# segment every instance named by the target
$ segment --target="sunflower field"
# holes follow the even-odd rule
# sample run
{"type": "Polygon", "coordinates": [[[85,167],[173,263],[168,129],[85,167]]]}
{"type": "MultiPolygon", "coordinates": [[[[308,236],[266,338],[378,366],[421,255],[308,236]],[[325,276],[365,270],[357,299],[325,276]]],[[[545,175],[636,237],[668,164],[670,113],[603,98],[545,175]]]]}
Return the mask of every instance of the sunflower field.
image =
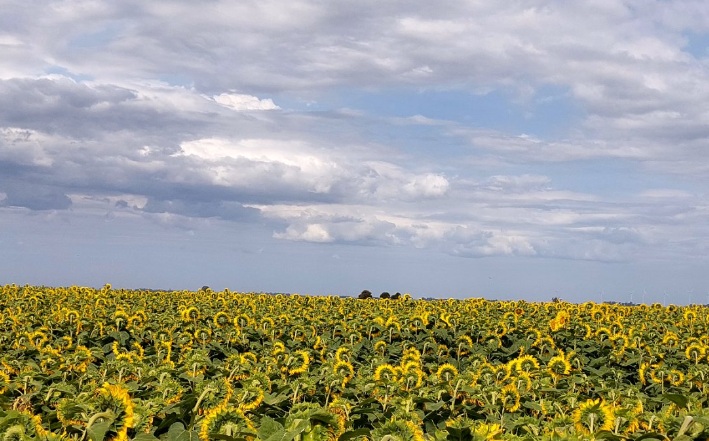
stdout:
{"type": "Polygon", "coordinates": [[[344,440],[396,441],[403,440],[684,440],[709,438],[709,359],[709,311],[703,306],[619,305],[586,303],[468,300],[386,300],[245,293],[206,290],[166,292],[78,287],[59,288],[9,285],[0,286],[0,434],[1,440],[164,440],[171,441],[242,440],[293,441],[344,440]]]}

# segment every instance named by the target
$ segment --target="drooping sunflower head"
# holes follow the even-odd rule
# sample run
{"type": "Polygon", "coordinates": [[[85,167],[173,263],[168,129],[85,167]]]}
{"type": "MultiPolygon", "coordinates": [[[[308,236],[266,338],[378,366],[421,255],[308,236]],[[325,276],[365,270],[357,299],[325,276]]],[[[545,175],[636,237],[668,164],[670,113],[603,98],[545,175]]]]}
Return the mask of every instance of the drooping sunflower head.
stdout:
{"type": "Polygon", "coordinates": [[[387,363],[378,365],[374,373],[374,378],[375,382],[384,383],[392,383],[396,382],[398,378],[397,371],[393,366],[387,363]]]}
{"type": "Polygon", "coordinates": [[[571,370],[571,365],[569,361],[562,355],[557,355],[550,359],[547,365],[547,371],[553,378],[557,380],[565,376],[570,374],[571,370]]]}
{"type": "Polygon", "coordinates": [[[540,367],[539,363],[535,357],[531,355],[523,355],[514,360],[514,369],[518,372],[528,372],[526,373],[537,371],[540,367]]]}
{"type": "Polygon", "coordinates": [[[350,347],[346,346],[340,346],[336,351],[334,356],[336,361],[350,361],[352,358],[352,351],[350,347]]]}
{"type": "Polygon", "coordinates": [[[251,440],[255,439],[256,431],[254,424],[239,408],[225,406],[221,406],[208,412],[200,425],[199,439],[202,441],[210,441],[213,435],[217,434],[237,438],[244,438],[247,440],[251,440]]]}
{"type": "Polygon", "coordinates": [[[510,412],[516,412],[520,407],[520,401],[521,399],[519,391],[514,383],[508,383],[502,390],[500,394],[500,400],[505,411],[510,412]]]}
{"type": "Polygon", "coordinates": [[[127,440],[127,431],[134,426],[134,406],[130,397],[127,389],[120,385],[105,383],[98,391],[98,405],[97,407],[105,411],[111,411],[116,416],[111,426],[111,430],[116,433],[115,441],[123,441],[127,440]]]}
{"type": "Polygon", "coordinates": [[[341,384],[343,388],[354,376],[354,368],[350,362],[342,360],[344,361],[337,361],[333,366],[333,372],[335,376],[341,379],[341,384]]]}
{"type": "Polygon", "coordinates": [[[293,358],[294,364],[288,369],[288,373],[290,376],[294,376],[302,374],[308,371],[310,364],[310,354],[305,350],[296,350],[293,358]]]}
{"type": "Polygon", "coordinates": [[[612,430],[615,420],[615,416],[611,405],[604,402],[599,399],[590,399],[578,405],[572,415],[575,430],[578,434],[589,435],[601,430],[612,430]]]}
{"type": "Polygon", "coordinates": [[[214,315],[213,320],[214,325],[218,328],[223,328],[231,323],[231,320],[226,312],[222,311],[219,311],[214,315]]]}
{"type": "Polygon", "coordinates": [[[388,439],[392,441],[424,441],[425,437],[422,429],[414,423],[410,421],[395,420],[386,422],[372,431],[372,439],[375,440],[388,439]]]}
{"type": "Polygon", "coordinates": [[[226,406],[233,393],[232,385],[223,377],[215,379],[211,379],[199,382],[195,389],[195,393],[199,398],[199,414],[205,414],[221,406],[226,406]]]}
{"type": "Polygon", "coordinates": [[[411,361],[401,367],[401,379],[405,389],[410,390],[418,388],[422,386],[425,374],[421,368],[419,363],[411,361]]]}
{"type": "Polygon", "coordinates": [[[688,345],[685,351],[685,355],[687,359],[697,362],[702,359],[706,356],[706,348],[703,344],[699,343],[693,343],[688,345]]]}
{"type": "Polygon", "coordinates": [[[446,363],[438,367],[436,375],[439,381],[446,382],[450,382],[458,376],[458,369],[450,363],[446,363]]]}

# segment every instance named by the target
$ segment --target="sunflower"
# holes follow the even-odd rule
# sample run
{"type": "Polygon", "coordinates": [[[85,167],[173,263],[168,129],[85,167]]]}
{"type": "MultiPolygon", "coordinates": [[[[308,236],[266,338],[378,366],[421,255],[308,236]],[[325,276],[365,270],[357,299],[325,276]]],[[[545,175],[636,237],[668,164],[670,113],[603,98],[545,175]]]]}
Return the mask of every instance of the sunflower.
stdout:
{"type": "Polygon", "coordinates": [[[196,407],[198,406],[199,414],[204,414],[222,406],[226,406],[233,393],[233,390],[230,384],[224,377],[219,377],[221,378],[206,380],[198,383],[194,393],[199,397],[196,407]]]}
{"type": "Polygon", "coordinates": [[[167,375],[161,377],[158,385],[156,389],[160,395],[160,399],[167,405],[178,403],[182,399],[183,391],[182,385],[179,381],[167,374],[167,375]]]}
{"type": "Polygon", "coordinates": [[[411,362],[418,364],[420,364],[421,360],[421,355],[420,351],[416,348],[412,346],[406,349],[403,354],[400,362],[401,366],[403,366],[411,362]]]}
{"type": "Polygon", "coordinates": [[[334,364],[333,369],[333,373],[338,377],[342,379],[341,386],[344,388],[347,383],[353,378],[354,374],[354,369],[351,363],[343,360],[344,361],[338,361],[334,364]]]}
{"type": "Polygon", "coordinates": [[[255,438],[255,427],[249,418],[245,416],[243,412],[237,408],[221,406],[210,411],[202,421],[200,428],[199,437],[200,441],[209,441],[212,439],[211,435],[218,434],[234,438],[244,438],[247,440],[251,440],[255,438]]]}
{"type": "Polygon", "coordinates": [[[575,431],[580,434],[589,435],[601,430],[612,430],[615,420],[614,413],[612,407],[599,399],[590,399],[579,405],[572,415],[575,431]]]}
{"type": "Polygon", "coordinates": [[[538,370],[540,366],[539,363],[535,357],[531,355],[523,355],[513,360],[513,365],[514,369],[518,372],[532,372],[538,370]]]}
{"type": "Polygon", "coordinates": [[[212,333],[211,329],[206,327],[200,327],[194,331],[193,335],[194,339],[202,345],[206,345],[211,339],[212,333]]]}
{"type": "Polygon", "coordinates": [[[50,432],[44,428],[40,415],[35,415],[26,410],[21,410],[12,421],[10,427],[5,427],[2,439],[8,441],[17,439],[22,440],[47,439],[54,438],[50,432]]]}
{"type": "Polygon", "coordinates": [[[200,317],[200,313],[199,309],[195,306],[191,306],[182,311],[181,317],[182,315],[182,320],[186,322],[196,322],[200,317]]]}
{"type": "Polygon", "coordinates": [[[448,382],[452,381],[456,377],[457,377],[459,372],[457,368],[451,364],[447,363],[441,365],[436,372],[436,375],[440,381],[448,382]]]}
{"type": "Polygon", "coordinates": [[[270,379],[264,373],[252,372],[247,379],[242,380],[242,389],[235,394],[233,398],[237,400],[238,407],[245,412],[253,411],[259,407],[263,401],[266,391],[270,392],[271,384],[270,379]]]}
{"type": "Polygon", "coordinates": [[[4,370],[0,370],[0,395],[4,394],[8,389],[8,388],[11,383],[10,377],[9,376],[4,370]]]}
{"type": "Polygon", "coordinates": [[[391,383],[396,382],[398,378],[397,371],[394,366],[385,363],[380,365],[375,369],[374,376],[374,380],[377,382],[387,383],[391,383]]]}
{"type": "Polygon", "coordinates": [[[119,385],[114,385],[106,383],[98,390],[99,398],[99,407],[105,411],[111,411],[115,416],[111,429],[116,432],[115,441],[128,441],[127,433],[128,429],[133,427],[134,423],[134,406],[128,393],[127,389],[119,385]]]}
{"type": "Polygon", "coordinates": [[[379,354],[383,355],[386,349],[387,343],[383,340],[378,340],[374,345],[372,350],[376,353],[381,353],[379,354]]]}
{"type": "Polygon", "coordinates": [[[375,440],[387,439],[393,441],[425,441],[424,431],[416,424],[410,421],[404,421],[396,420],[394,421],[390,421],[383,424],[372,431],[371,438],[375,440]]]}
{"type": "Polygon", "coordinates": [[[293,367],[288,370],[288,375],[293,376],[305,373],[308,369],[310,364],[310,357],[309,353],[305,350],[298,350],[293,353],[297,356],[293,359],[300,359],[301,361],[300,365],[293,367]]]}
{"type": "Polygon", "coordinates": [[[675,347],[679,344],[680,340],[676,333],[672,332],[673,331],[670,331],[666,332],[662,340],[662,345],[664,346],[671,347],[675,347]]]}
{"type": "Polygon", "coordinates": [[[352,357],[352,349],[346,346],[340,346],[336,351],[334,357],[336,361],[350,361],[352,357]]]}
{"type": "Polygon", "coordinates": [[[638,372],[639,379],[642,385],[646,385],[647,383],[646,379],[647,375],[647,369],[650,365],[649,363],[645,362],[641,363],[639,367],[638,372]]]}
{"type": "Polygon", "coordinates": [[[562,355],[557,355],[550,359],[547,365],[547,372],[557,381],[563,377],[570,374],[571,370],[571,365],[569,361],[562,355]]]}
{"type": "Polygon", "coordinates": [[[126,326],[127,326],[129,320],[129,316],[125,311],[121,310],[118,310],[114,313],[113,318],[113,322],[114,322],[117,329],[120,329],[126,326]]]}
{"type": "Polygon", "coordinates": [[[500,399],[502,403],[504,409],[508,412],[516,412],[520,407],[520,399],[521,399],[519,391],[514,383],[510,383],[503,388],[500,394],[500,399]]]}
{"type": "Polygon", "coordinates": [[[415,389],[421,387],[425,376],[425,374],[421,369],[419,363],[411,361],[406,364],[402,366],[402,381],[406,390],[415,389]]]}
{"type": "Polygon", "coordinates": [[[673,386],[680,386],[684,383],[685,379],[685,375],[680,371],[676,369],[673,369],[669,371],[667,379],[673,386]]]}
{"type": "Polygon", "coordinates": [[[57,403],[55,407],[57,419],[64,427],[73,425],[74,426],[85,426],[87,422],[83,420],[86,408],[78,399],[62,398],[57,403]]]}
{"type": "Polygon", "coordinates": [[[703,344],[699,343],[693,343],[686,347],[685,355],[688,360],[694,360],[696,365],[700,360],[705,357],[706,353],[706,348],[703,344]]]}
{"type": "Polygon", "coordinates": [[[231,323],[231,320],[226,312],[222,311],[218,311],[214,316],[212,320],[214,326],[221,329],[231,323]]]}

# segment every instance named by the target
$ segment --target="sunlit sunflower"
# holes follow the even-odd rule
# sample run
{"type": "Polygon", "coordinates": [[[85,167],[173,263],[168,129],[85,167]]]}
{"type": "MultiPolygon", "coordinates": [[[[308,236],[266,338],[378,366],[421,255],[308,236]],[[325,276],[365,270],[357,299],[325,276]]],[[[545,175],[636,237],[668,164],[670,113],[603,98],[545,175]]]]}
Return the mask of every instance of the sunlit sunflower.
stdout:
{"type": "Polygon", "coordinates": [[[310,364],[310,357],[309,353],[305,350],[298,350],[294,352],[295,358],[294,356],[293,360],[299,360],[300,363],[288,369],[288,373],[290,376],[294,376],[302,374],[308,371],[310,364]]]}
{"type": "Polygon", "coordinates": [[[336,361],[350,361],[352,358],[352,349],[346,346],[340,346],[335,352],[335,353],[334,357],[336,361]]]}
{"type": "Polygon", "coordinates": [[[647,383],[647,369],[650,365],[649,363],[645,362],[641,363],[639,367],[638,372],[639,379],[642,385],[646,385],[647,383]]]}
{"type": "Polygon", "coordinates": [[[400,364],[403,366],[411,362],[418,364],[420,364],[421,360],[421,354],[419,350],[415,347],[412,346],[406,349],[405,349],[401,359],[400,364]]]}
{"type": "Polygon", "coordinates": [[[405,390],[411,390],[422,386],[425,375],[418,362],[411,361],[406,364],[402,366],[401,373],[401,379],[404,386],[405,390]]]}
{"type": "Polygon", "coordinates": [[[333,368],[333,372],[337,377],[341,379],[341,387],[345,388],[345,386],[354,376],[354,369],[351,363],[344,361],[338,361],[334,364],[333,368]]]}
{"type": "Polygon", "coordinates": [[[218,328],[223,328],[229,324],[231,323],[231,321],[228,314],[227,313],[223,311],[219,311],[214,315],[213,320],[214,325],[218,328]]]}
{"type": "Polygon", "coordinates": [[[397,381],[397,372],[394,366],[385,363],[378,366],[375,370],[374,375],[374,379],[376,382],[387,383],[392,383],[397,381]]]}
{"type": "Polygon", "coordinates": [[[676,333],[675,333],[671,331],[667,331],[663,337],[662,341],[662,345],[666,347],[675,347],[679,344],[680,340],[676,333]]]}
{"type": "Polygon", "coordinates": [[[121,329],[127,326],[129,320],[129,316],[125,311],[121,310],[117,310],[114,314],[113,317],[113,321],[117,329],[121,329]]]}
{"type": "Polygon", "coordinates": [[[703,344],[699,343],[693,343],[686,347],[685,354],[686,358],[695,362],[695,364],[698,364],[699,360],[703,359],[706,354],[706,348],[703,344]]]}
{"type": "Polygon", "coordinates": [[[457,377],[459,373],[456,367],[449,363],[445,363],[437,368],[436,375],[440,381],[450,382],[457,377]]]}
{"type": "Polygon", "coordinates": [[[515,359],[513,365],[514,369],[518,372],[533,372],[538,370],[540,366],[539,363],[535,357],[531,355],[524,355],[515,359]]]}
{"type": "Polygon", "coordinates": [[[685,375],[680,371],[676,369],[673,369],[669,371],[667,379],[673,386],[680,386],[684,383],[685,379],[685,375]]]}
{"type": "Polygon", "coordinates": [[[202,441],[211,441],[213,435],[225,435],[232,438],[244,438],[247,440],[251,440],[255,438],[256,428],[249,418],[238,408],[221,406],[210,411],[202,421],[200,426],[199,439],[202,441]]]}
{"type": "Polygon", "coordinates": [[[585,435],[589,435],[601,430],[612,430],[614,425],[615,418],[612,407],[599,399],[589,399],[578,406],[572,414],[572,418],[576,432],[585,435]]]}
{"type": "Polygon", "coordinates": [[[500,399],[502,403],[504,409],[508,412],[516,412],[520,407],[520,394],[517,388],[514,383],[510,383],[503,388],[500,394],[500,399]]]}
{"type": "Polygon", "coordinates": [[[182,315],[182,320],[186,322],[196,322],[200,317],[200,313],[199,309],[195,306],[191,306],[182,311],[181,317],[182,315]]]}
{"type": "Polygon", "coordinates": [[[570,374],[571,370],[571,365],[567,359],[562,355],[557,355],[550,359],[547,365],[547,372],[557,381],[563,377],[570,374]]]}
{"type": "Polygon", "coordinates": [[[115,417],[110,429],[116,432],[115,441],[128,441],[127,433],[128,429],[133,427],[134,421],[134,407],[127,390],[121,386],[106,383],[98,390],[99,398],[99,402],[98,407],[103,410],[112,412],[115,417]]]}

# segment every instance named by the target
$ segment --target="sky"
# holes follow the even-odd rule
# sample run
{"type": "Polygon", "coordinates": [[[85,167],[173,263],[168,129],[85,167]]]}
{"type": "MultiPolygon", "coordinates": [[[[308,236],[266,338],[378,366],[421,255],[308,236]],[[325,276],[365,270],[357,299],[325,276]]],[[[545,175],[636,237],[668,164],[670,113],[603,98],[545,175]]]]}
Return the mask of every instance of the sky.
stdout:
{"type": "Polygon", "coordinates": [[[71,285],[164,289],[228,288],[233,291],[355,295],[363,290],[407,293],[419,297],[589,301],[621,301],[675,303],[709,302],[709,9],[703,0],[493,1],[339,1],[291,0],[195,1],[0,0],[0,280],[0,284],[71,285]]]}

